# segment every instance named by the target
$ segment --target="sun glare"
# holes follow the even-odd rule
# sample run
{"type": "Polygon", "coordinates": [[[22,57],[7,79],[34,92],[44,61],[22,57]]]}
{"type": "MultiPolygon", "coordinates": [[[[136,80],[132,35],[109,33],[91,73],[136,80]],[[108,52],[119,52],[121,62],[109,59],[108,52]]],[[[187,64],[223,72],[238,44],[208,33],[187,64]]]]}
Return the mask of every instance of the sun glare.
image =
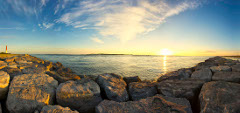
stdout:
{"type": "Polygon", "coordinates": [[[162,49],[159,53],[158,55],[166,55],[164,56],[169,55],[173,55],[173,52],[166,48],[164,49],[162,49]]]}

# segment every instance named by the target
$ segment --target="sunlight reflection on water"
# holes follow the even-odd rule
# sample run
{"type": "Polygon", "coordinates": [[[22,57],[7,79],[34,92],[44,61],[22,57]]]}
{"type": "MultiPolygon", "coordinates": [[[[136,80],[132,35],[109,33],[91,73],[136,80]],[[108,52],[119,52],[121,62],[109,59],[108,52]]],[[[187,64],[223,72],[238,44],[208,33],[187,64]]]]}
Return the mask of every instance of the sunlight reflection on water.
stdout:
{"type": "Polygon", "coordinates": [[[84,55],[32,55],[46,60],[48,60],[54,62],[60,61],[65,67],[69,67],[70,68],[79,75],[96,75],[104,73],[114,73],[118,74],[122,76],[139,76],[141,79],[146,80],[150,80],[155,79],[161,75],[159,74],[168,73],[166,72],[177,70],[177,69],[191,67],[202,61],[203,61],[210,57],[195,57],[197,56],[191,57],[171,57],[163,56],[165,57],[157,56],[142,56],[120,55],[88,55],[90,56],[84,55]]]}

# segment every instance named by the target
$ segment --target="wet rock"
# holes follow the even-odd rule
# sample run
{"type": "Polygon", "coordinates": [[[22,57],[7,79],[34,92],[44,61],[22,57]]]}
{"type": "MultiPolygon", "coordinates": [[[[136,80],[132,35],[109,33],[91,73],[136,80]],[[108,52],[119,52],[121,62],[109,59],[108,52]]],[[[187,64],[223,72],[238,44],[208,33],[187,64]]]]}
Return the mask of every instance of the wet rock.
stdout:
{"type": "Polygon", "coordinates": [[[215,72],[221,71],[230,72],[231,71],[231,67],[227,66],[213,66],[209,68],[213,71],[212,72],[216,73],[215,72]]]}
{"type": "Polygon", "coordinates": [[[159,95],[156,95],[156,96],[145,98],[147,99],[142,99],[138,101],[119,102],[118,102],[107,100],[102,101],[96,108],[96,113],[192,113],[190,104],[189,103],[187,99],[181,98],[177,98],[167,97],[159,95]]]}
{"type": "Polygon", "coordinates": [[[102,100],[100,93],[100,89],[99,85],[95,82],[89,79],[80,79],[82,80],[74,81],[68,81],[64,83],[61,83],[57,89],[57,93],[56,96],[58,104],[63,106],[70,107],[70,108],[78,110],[80,112],[87,113],[96,111],[95,110],[95,106],[97,106],[102,100]]]}
{"type": "Polygon", "coordinates": [[[198,70],[193,72],[191,76],[191,78],[196,79],[204,80],[207,81],[211,81],[212,77],[212,73],[210,69],[209,68],[205,68],[205,69],[198,70]]]}
{"type": "Polygon", "coordinates": [[[240,72],[240,64],[236,65],[233,65],[232,67],[232,71],[240,72]]]}
{"type": "Polygon", "coordinates": [[[133,82],[131,83],[130,83],[128,87],[129,87],[129,96],[130,96],[132,100],[138,100],[153,96],[157,94],[156,84],[155,83],[143,82],[133,82]]]}
{"type": "Polygon", "coordinates": [[[57,105],[47,105],[46,107],[45,105],[41,111],[41,113],[79,113],[77,111],[73,111],[68,107],[64,107],[57,105]]]}
{"type": "Polygon", "coordinates": [[[2,100],[6,98],[7,96],[8,89],[10,78],[9,74],[3,71],[0,71],[0,100],[2,100]]]}
{"type": "Polygon", "coordinates": [[[163,75],[157,79],[158,82],[166,80],[180,80],[187,79],[191,76],[192,72],[192,69],[190,68],[182,68],[184,69],[180,69],[177,71],[170,72],[164,75],[163,75]]]}
{"type": "Polygon", "coordinates": [[[105,94],[108,99],[116,101],[121,102],[129,100],[129,98],[126,88],[127,85],[121,76],[114,74],[101,74],[103,75],[99,75],[97,79],[97,82],[100,86],[102,90],[105,94]]]}
{"type": "Polygon", "coordinates": [[[240,72],[218,72],[214,73],[214,74],[212,78],[212,80],[217,81],[224,81],[233,82],[240,83],[240,72]]]}
{"type": "Polygon", "coordinates": [[[7,103],[6,101],[7,108],[10,112],[17,113],[30,113],[35,111],[36,110],[41,110],[43,106],[51,104],[53,104],[53,103],[55,96],[55,89],[57,88],[58,84],[58,82],[51,77],[45,74],[23,74],[25,75],[16,76],[12,81],[9,90],[7,98],[7,103]]]}
{"type": "Polygon", "coordinates": [[[227,82],[219,81],[214,81],[206,83],[205,83],[202,88],[199,97],[201,105],[201,113],[239,113],[240,111],[240,103],[239,105],[240,99],[240,84],[227,82]]]}
{"type": "Polygon", "coordinates": [[[159,83],[158,84],[157,88],[159,93],[160,93],[166,96],[180,98],[185,98],[189,100],[191,104],[194,111],[199,111],[197,102],[198,96],[200,92],[202,85],[206,82],[202,80],[188,79],[186,80],[166,80],[159,83]]]}
{"type": "Polygon", "coordinates": [[[141,78],[140,80],[139,76],[135,76],[131,77],[125,77],[123,78],[126,83],[128,84],[132,82],[141,82],[141,78]]]}

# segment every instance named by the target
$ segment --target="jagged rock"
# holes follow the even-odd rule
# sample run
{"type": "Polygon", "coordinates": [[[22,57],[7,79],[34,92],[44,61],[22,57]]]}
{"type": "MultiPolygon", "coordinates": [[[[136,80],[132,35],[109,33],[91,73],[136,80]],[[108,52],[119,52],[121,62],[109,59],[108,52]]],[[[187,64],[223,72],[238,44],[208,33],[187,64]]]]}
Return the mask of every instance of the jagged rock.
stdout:
{"type": "Polygon", "coordinates": [[[22,74],[21,70],[17,68],[7,68],[9,67],[5,68],[2,70],[6,72],[10,75],[10,79],[11,81],[14,77],[22,74]]]}
{"type": "Polygon", "coordinates": [[[118,102],[107,100],[102,101],[96,108],[96,113],[192,113],[190,104],[189,103],[187,99],[181,98],[177,98],[167,97],[159,95],[156,95],[156,96],[145,98],[147,99],[142,99],[138,101],[119,102],[118,102]]]}
{"type": "Polygon", "coordinates": [[[45,105],[41,111],[41,113],[79,113],[77,111],[73,111],[68,107],[64,107],[57,105],[52,106],[54,105],[47,105],[46,107],[45,105]]]}
{"type": "Polygon", "coordinates": [[[95,82],[89,79],[80,79],[82,80],[74,81],[68,81],[64,83],[61,83],[57,89],[57,93],[56,96],[58,104],[63,106],[70,107],[70,108],[78,110],[80,112],[88,113],[90,112],[94,112],[95,110],[95,106],[97,106],[102,100],[100,93],[100,89],[99,85],[95,82]]]}
{"type": "Polygon", "coordinates": [[[233,65],[232,67],[232,71],[240,72],[240,64],[236,65],[233,65]]]}
{"type": "Polygon", "coordinates": [[[70,80],[78,80],[82,79],[78,76],[74,74],[65,75],[61,75],[54,71],[50,71],[45,73],[52,77],[58,81],[60,82],[58,83],[62,83],[70,80]]]}
{"type": "Polygon", "coordinates": [[[6,67],[7,65],[7,63],[3,62],[1,62],[0,65],[0,69],[2,69],[6,67]]]}
{"type": "Polygon", "coordinates": [[[125,77],[123,78],[126,83],[128,84],[132,82],[141,82],[141,78],[140,80],[139,76],[135,76],[131,77],[125,77]]]}
{"type": "Polygon", "coordinates": [[[138,100],[153,96],[157,94],[156,84],[155,83],[143,82],[133,82],[131,83],[130,83],[128,87],[129,89],[129,96],[130,96],[132,100],[138,100]]]}
{"type": "Polygon", "coordinates": [[[101,74],[103,75],[99,75],[97,79],[97,82],[100,86],[102,90],[106,95],[106,96],[108,99],[116,101],[121,102],[129,100],[129,98],[126,88],[127,85],[121,76],[114,74],[101,74]]]}
{"type": "Polygon", "coordinates": [[[22,73],[24,74],[28,74],[39,73],[45,73],[46,68],[43,66],[39,66],[35,67],[30,67],[22,69],[22,73]]]}
{"type": "Polygon", "coordinates": [[[202,85],[206,82],[202,80],[189,79],[185,79],[187,80],[166,80],[159,83],[158,84],[157,88],[159,93],[160,93],[166,96],[180,98],[185,98],[189,100],[191,104],[194,111],[199,111],[197,103],[198,96],[200,92],[202,85]]]}
{"type": "Polygon", "coordinates": [[[12,81],[10,86],[6,103],[7,107],[7,108],[10,112],[17,113],[30,113],[35,111],[36,110],[41,110],[43,106],[51,104],[53,104],[53,103],[55,96],[55,91],[58,85],[58,82],[51,77],[45,74],[23,74],[25,75],[16,76],[12,81]]]}
{"type": "Polygon", "coordinates": [[[57,62],[53,64],[53,69],[56,70],[62,68],[64,68],[62,64],[63,63],[57,62]]]}
{"type": "Polygon", "coordinates": [[[219,81],[213,81],[211,82],[205,83],[202,88],[200,93],[199,98],[201,105],[201,113],[239,113],[240,111],[240,103],[239,105],[240,99],[240,84],[227,82],[219,81]]]}
{"type": "Polygon", "coordinates": [[[229,72],[231,71],[231,67],[227,66],[213,66],[209,68],[215,73],[216,72],[222,71],[229,72]]]}
{"type": "Polygon", "coordinates": [[[214,74],[212,78],[212,80],[217,81],[224,81],[233,82],[240,83],[240,72],[218,72],[214,73],[214,74]]]}
{"type": "Polygon", "coordinates": [[[0,71],[0,100],[1,100],[5,99],[7,95],[8,89],[10,78],[9,74],[3,71],[0,71]]]}
{"type": "Polygon", "coordinates": [[[9,57],[11,58],[7,58],[6,57],[5,62],[9,63],[14,61],[15,57],[9,57]]]}
{"type": "Polygon", "coordinates": [[[212,73],[210,69],[209,68],[205,68],[205,69],[198,70],[193,72],[191,76],[191,78],[204,80],[207,81],[211,81],[212,77],[212,73]]]}
{"type": "Polygon", "coordinates": [[[45,61],[44,66],[46,67],[46,71],[51,71],[53,67],[53,63],[49,61],[45,61]]]}
{"type": "Polygon", "coordinates": [[[190,68],[182,68],[184,69],[180,69],[177,71],[170,72],[164,75],[163,75],[157,79],[158,82],[166,80],[180,80],[187,79],[191,76],[192,72],[192,69],[190,68]]]}

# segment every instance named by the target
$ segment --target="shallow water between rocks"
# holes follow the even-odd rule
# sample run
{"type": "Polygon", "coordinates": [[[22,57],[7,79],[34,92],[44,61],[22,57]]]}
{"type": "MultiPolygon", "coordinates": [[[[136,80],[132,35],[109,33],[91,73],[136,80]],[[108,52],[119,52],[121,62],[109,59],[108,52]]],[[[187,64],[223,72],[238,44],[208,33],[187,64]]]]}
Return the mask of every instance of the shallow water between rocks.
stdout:
{"type": "Polygon", "coordinates": [[[31,55],[42,59],[47,60],[54,62],[60,62],[66,67],[68,67],[72,69],[76,74],[81,75],[96,75],[104,73],[115,73],[125,77],[134,76],[138,76],[143,80],[153,80],[157,78],[162,74],[182,68],[192,67],[199,63],[211,57],[205,56],[151,56],[147,56],[125,55],[38,55],[34,54],[36,55],[31,55]]]}

